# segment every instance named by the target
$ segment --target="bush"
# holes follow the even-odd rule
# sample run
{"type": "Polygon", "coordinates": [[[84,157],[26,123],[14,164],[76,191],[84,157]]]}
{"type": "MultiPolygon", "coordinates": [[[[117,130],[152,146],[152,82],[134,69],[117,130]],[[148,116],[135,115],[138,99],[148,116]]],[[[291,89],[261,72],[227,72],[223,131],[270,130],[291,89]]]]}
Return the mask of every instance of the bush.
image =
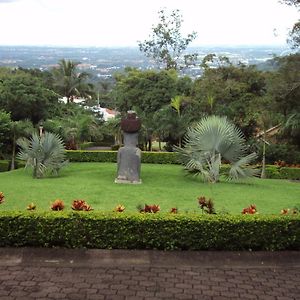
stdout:
{"type": "Polygon", "coordinates": [[[5,172],[9,170],[9,160],[0,160],[0,172],[5,172]]]}
{"type": "MultiPolygon", "coordinates": [[[[91,151],[71,150],[67,150],[67,158],[72,162],[117,162],[117,151],[91,151]]],[[[177,153],[169,152],[143,152],[141,157],[142,163],[147,163],[168,164],[179,164],[177,157],[177,153]]]]}
{"type": "Polygon", "coordinates": [[[150,214],[137,214],[113,213],[105,214],[97,212],[76,212],[68,213],[62,212],[42,213],[28,212],[0,212],[0,247],[15,246],[26,246],[49,247],[58,246],[72,248],[83,247],[105,249],[159,249],[170,250],[174,249],[195,250],[269,250],[300,249],[300,215],[282,216],[258,216],[254,215],[240,216],[226,216],[186,214],[170,214],[166,213],[150,214]]]}
{"type": "MultiPolygon", "coordinates": [[[[6,160],[0,160],[0,172],[5,172],[10,170],[11,162],[12,161],[6,160]]],[[[16,160],[15,163],[15,169],[26,167],[25,166],[26,163],[22,161],[16,160]]]]}
{"type": "MultiPolygon", "coordinates": [[[[269,164],[273,164],[277,161],[280,161],[278,160],[284,161],[289,164],[295,164],[300,163],[300,152],[297,146],[293,145],[281,144],[271,144],[266,146],[266,163],[269,164]]],[[[258,161],[262,162],[262,147],[260,147],[258,155],[259,155],[258,161]]]]}
{"type": "Polygon", "coordinates": [[[296,180],[300,180],[300,168],[281,167],[277,166],[269,165],[266,168],[266,177],[272,179],[285,179],[296,180]]]}

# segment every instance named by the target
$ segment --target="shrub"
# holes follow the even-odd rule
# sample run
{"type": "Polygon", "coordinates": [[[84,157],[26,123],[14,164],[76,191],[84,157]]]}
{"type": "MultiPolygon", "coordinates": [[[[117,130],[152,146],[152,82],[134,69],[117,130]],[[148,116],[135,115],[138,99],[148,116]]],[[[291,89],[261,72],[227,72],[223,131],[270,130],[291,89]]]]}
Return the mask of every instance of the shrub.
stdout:
{"type": "Polygon", "coordinates": [[[63,210],[65,206],[62,200],[58,199],[56,199],[52,204],[50,208],[55,211],[58,211],[63,210]]]}
{"type": "Polygon", "coordinates": [[[268,165],[266,168],[266,177],[272,179],[285,179],[296,180],[300,180],[300,168],[296,168],[282,167],[271,165],[273,166],[268,165]]]}
{"type": "Polygon", "coordinates": [[[79,210],[84,211],[89,211],[93,210],[91,206],[87,204],[85,200],[80,200],[81,199],[77,200],[73,200],[73,202],[71,208],[74,210],[81,211],[79,210]]]}
{"type": "Polygon", "coordinates": [[[2,192],[0,192],[0,204],[2,204],[5,200],[4,193],[2,192]]]}
{"type": "Polygon", "coordinates": [[[5,172],[9,170],[9,161],[7,160],[0,160],[0,172],[5,172]]]}
{"type": "MultiPolygon", "coordinates": [[[[300,163],[300,152],[297,146],[285,144],[270,144],[266,149],[266,163],[271,164],[276,163],[274,162],[280,160],[284,161],[289,164],[295,164],[300,163]]],[[[262,161],[262,147],[260,147],[258,155],[259,155],[258,161],[262,161]]]]}
{"type": "Polygon", "coordinates": [[[73,248],[83,247],[105,249],[158,249],[221,250],[288,250],[292,249],[300,250],[300,215],[271,216],[251,215],[223,216],[203,214],[172,214],[168,213],[150,214],[131,214],[125,213],[117,214],[113,212],[106,214],[95,212],[88,213],[78,212],[41,213],[37,212],[2,212],[0,214],[0,247],[15,246],[43,246],[52,247],[57,246],[73,248]]]}
{"type": "MultiPolygon", "coordinates": [[[[117,162],[117,151],[91,151],[71,150],[67,150],[67,158],[72,162],[117,162]]],[[[142,158],[141,156],[142,163],[147,163],[168,164],[179,164],[178,157],[177,153],[169,152],[142,152],[142,158]]]]}

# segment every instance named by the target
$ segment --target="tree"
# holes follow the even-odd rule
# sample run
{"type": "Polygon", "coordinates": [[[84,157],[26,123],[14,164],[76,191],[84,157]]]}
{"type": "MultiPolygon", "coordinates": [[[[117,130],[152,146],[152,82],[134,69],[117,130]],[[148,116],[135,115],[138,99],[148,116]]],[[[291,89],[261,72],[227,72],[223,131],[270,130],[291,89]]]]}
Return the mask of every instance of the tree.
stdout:
{"type": "Polygon", "coordinates": [[[219,181],[220,174],[221,160],[224,159],[229,162],[231,166],[227,176],[230,179],[239,179],[254,175],[255,173],[253,168],[248,167],[248,164],[256,158],[256,154],[253,153],[246,155],[247,147],[242,133],[235,125],[228,121],[226,117],[210,116],[204,118],[193,127],[189,129],[185,137],[185,143],[184,148],[177,147],[177,152],[179,152],[186,169],[192,173],[201,175],[204,180],[210,182],[214,183],[219,181]]]}
{"type": "Polygon", "coordinates": [[[157,63],[164,66],[165,69],[175,69],[177,70],[185,66],[193,64],[197,58],[197,54],[189,54],[183,55],[188,46],[197,36],[196,32],[193,32],[187,35],[187,37],[182,37],[181,30],[183,20],[182,16],[178,10],[174,10],[168,15],[165,9],[163,9],[158,12],[159,18],[159,23],[155,26],[152,27],[152,34],[149,38],[149,40],[144,40],[144,42],[139,41],[139,47],[140,51],[145,53],[146,56],[152,58],[157,63]]]}
{"type": "Polygon", "coordinates": [[[50,111],[58,104],[58,96],[52,91],[45,87],[42,79],[21,70],[6,70],[0,73],[0,108],[11,113],[11,119],[14,121],[29,119],[33,124],[37,124],[40,120],[45,119],[50,115],[50,111]]]}
{"type": "Polygon", "coordinates": [[[16,146],[17,140],[18,139],[21,137],[26,136],[33,132],[33,127],[32,123],[28,120],[21,120],[19,121],[14,121],[11,123],[12,143],[12,150],[11,163],[10,170],[14,170],[15,168],[16,146]]]}
{"type": "MultiPolygon", "coordinates": [[[[288,40],[287,38],[287,42],[291,45],[291,47],[295,49],[300,47],[300,20],[294,24],[292,29],[290,30],[288,40]]],[[[300,9],[300,1],[298,0],[282,0],[279,2],[286,4],[290,6],[295,6],[299,11],[300,9]]]]}
{"type": "Polygon", "coordinates": [[[78,72],[77,68],[80,62],[75,62],[68,60],[63,59],[59,61],[59,66],[53,69],[52,71],[54,82],[54,86],[59,94],[67,98],[67,103],[72,102],[75,96],[87,97],[91,96],[92,92],[92,87],[93,87],[91,83],[87,83],[87,79],[91,76],[85,72],[78,72]]]}
{"type": "Polygon", "coordinates": [[[18,139],[17,143],[20,147],[20,150],[17,156],[20,159],[26,161],[26,167],[33,167],[33,178],[43,178],[47,173],[51,174],[58,175],[59,170],[66,165],[64,144],[62,140],[59,136],[49,132],[47,132],[40,137],[37,133],[33,133],[31,139],[24,138],[18,139]]]}
{"type": "Polygon", "coordinates": [[[0,159],[3,158],[3,152],[6,144],[9,143],[9,138],[11,127],[12,119],[11,121],[10,113],[8,113],[0,109],[0,159]]]}
{"type": "Polygon", "coordinates": [[[204,71],[203,76],[195,81],[192,93],[194,100],[198,102],[200,111],[208,115],[215,115],[226,116],[236,124],[243,131],[247,138],[253,135],[256,125],[256,120],[252,113],[252,104],[262,98],[266,92],[266,81],[264,73],[256,69],[255,66],[248,66],[242,65],[234,66],[227,63],[216,68],[209,68],[209,65],[204,71]]]}

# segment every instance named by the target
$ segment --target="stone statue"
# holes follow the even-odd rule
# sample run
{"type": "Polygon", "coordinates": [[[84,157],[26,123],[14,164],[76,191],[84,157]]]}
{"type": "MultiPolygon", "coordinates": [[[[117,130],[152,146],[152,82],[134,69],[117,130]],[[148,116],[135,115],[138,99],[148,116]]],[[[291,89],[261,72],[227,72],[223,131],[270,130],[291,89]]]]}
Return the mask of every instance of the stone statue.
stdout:
{"type": "Polygon", "coordinates": [[[128,111],[126,118],[121,120],[121,128],[123,132],[124,138],[124,147],[121,147],[118,151],[118,155],[117,160],[118,166],[117,177],[115,180],[116,183],[123,183],[140,184],[141,182],[140,176],[141,158],[141,150],[136,147],[138,143],[138,132],[141,127],[141,120],[137,118],[135,111],[128,111]]]}

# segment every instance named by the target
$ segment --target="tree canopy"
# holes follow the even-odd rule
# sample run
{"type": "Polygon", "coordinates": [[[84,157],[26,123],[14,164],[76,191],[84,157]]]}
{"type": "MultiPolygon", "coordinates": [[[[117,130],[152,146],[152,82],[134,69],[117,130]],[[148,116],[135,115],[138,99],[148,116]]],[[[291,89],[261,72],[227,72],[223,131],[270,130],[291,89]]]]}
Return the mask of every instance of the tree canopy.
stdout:
{"type": "Polygon", "coordinates": [[[148,40],[144,40],[143,42],[139,41],[139,48],[141,52],[145,53],[146,56],[152,58],[160,66],[162,66],[166,69],[176,69],[176,70],[194,63],[197,57],[196,53],[190,54],[184,54],[189,44],[196,38],[197,34],[196,32],[192,32],[185,37],[183,37],[181,31],[183,19],[179,10],[173,10],[169,15],[165,9],[163,9],[158,12],[159,18],[159,23],[152,27],[152,35],[150,35],[148,40]]]}

